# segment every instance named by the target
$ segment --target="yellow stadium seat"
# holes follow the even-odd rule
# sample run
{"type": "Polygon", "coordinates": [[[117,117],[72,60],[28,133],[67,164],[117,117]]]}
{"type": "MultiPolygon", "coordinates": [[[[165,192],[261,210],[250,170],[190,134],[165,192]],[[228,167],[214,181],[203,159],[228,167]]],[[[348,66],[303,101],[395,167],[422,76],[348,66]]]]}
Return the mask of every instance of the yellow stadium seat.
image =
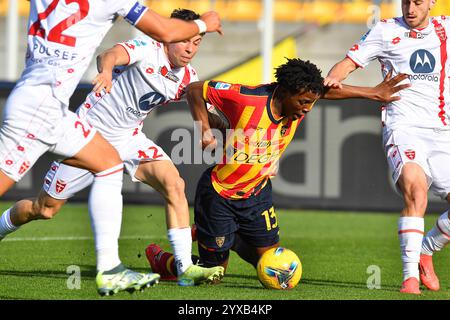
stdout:
{"type": "Polygon", "coordinates": [[[227,20],[234,21],[256,21],[260,19],[262,14],[262,2],[259,0],[234,0],[228,1],[227,10],[227,20]]]}
{"type": "Polygon", "coordinates": [[[450,17],[450,4],[448,1],[444,0],[438,0],[434,7],[431,11],[431,15],[436,16],[445,15],[449,15],[450,17]]]}
{"type": "Polygon", "coordinates": [[[345,2],[341,5],[343,5],[343,14],[342,21],[349,23],[366,23],[370,17],[371,13],[369,7],[373,5],[372,1],[362,0],[355,0],[353,1],[345,2]]]}
{"type": "Polygon", "coordinates": [[[307,1],[303,3],[302,7],[301,20],[306,22],[324,24],[339,21],[341,14],[342,7],[339,1],[323,0],[318,0],[314,1],[307,1]]]}
{"type": "Polygon", "coordinates": [[[188,0],[187,6],[186,8],[198,13],[201,14],[208,11],[213,10],[213,5],[214,5],[213,1],[207,0],[190,0],[189,2],[188,0]]]}
{"type": "MultiPolygon", "coordinates": [[[[22,16],[27,17],[29,13],[29,2],[25,0],[19,0],[18,5],[18,12],[20,16],[22,16]]],[[[18,1],[16,0],[0,0],[0,16],[6,16],[8,11],[8,2],[11,1],[18,1]]]]}
{"type": "Polygon", "coordinates": [[[0,0],[0,16],[5,16],[7,12],[8,6],[8,0],[0,0]]]}
{"type": "Polygon", "coordinates": [[[220,15],[221,19],[226,20],[228,19],[228,15],[231,13],[228,10],[228,0],[215,0],[214,3],[213,10],[217,11],[220,15]]]}
{"type": "Polygon", "coordinates": [[[21,16],[23,16],[27,17],[29,14],[29,10],[30,6],[29,1],[24,0],[20,0],[18,4],[19,4],[18,8],[20,17],[21,16]]]}
{"type": "Polygon", "coordinates": [[[302,3],[298,1],[294,0],[274,0],[274,17],[276,21],[291,22],[296,22],[300,20],[302,16],[301,17],[302,11],[302,3]]]}
{"type": "Polygon", "coordinates": [[[387,19],[392,18],[397,16],[397,5],[399,4],[395,3],[391,2],[392,3],[387,2],[383,2],[380,6],[381,12],[381,18],[383,19],[387,19]]]}
{"type": "Polygon", "coordinates": [[[163,16],[169,17],[172,12],[174,9],[183,8],[187,8],[188,6],[188,1],[186,0],[154,0],[152,1],[146,1],[146,5],[154,11],[163,16]]]}

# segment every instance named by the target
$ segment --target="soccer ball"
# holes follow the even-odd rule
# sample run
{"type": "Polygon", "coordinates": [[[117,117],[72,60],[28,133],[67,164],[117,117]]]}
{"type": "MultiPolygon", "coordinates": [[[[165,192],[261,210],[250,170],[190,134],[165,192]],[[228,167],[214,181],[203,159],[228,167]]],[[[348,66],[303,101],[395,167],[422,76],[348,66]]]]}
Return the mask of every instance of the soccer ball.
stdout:
{"type": "Polygon", "coordinates": [[[286,248],[280,247],[267,250],[260,258],[257,265],[257,274],[260,281],[264,287],[271,289],[276,289],[281,290],[292,289],[299,283],[302,273],[302,265],[297,255],[292,251],[286,248]]]}

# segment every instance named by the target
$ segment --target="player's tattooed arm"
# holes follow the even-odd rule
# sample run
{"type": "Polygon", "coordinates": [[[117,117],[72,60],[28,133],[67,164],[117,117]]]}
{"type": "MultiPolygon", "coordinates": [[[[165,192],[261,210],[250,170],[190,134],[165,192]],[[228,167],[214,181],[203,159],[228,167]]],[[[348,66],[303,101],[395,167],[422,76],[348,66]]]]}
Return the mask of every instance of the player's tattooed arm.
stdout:
{"type": "Polygon", "coordinates": [[[164,17],[149,9],[144,14],[136,25],[137,28],[154,39],[166,43],[176,42],[186,40],[197,35],[197,34],[207,32],[217,32],[222,35],[223,33],[220,18],[218,12],[211,11],[204,13],[197,22],[191,21],[185,21],[180,19],[164,17]],[[199,25],[203,25],[201,29],[199,25]]]}
{"type": "Polygon", "coordinates": [[[408,74],[399,74],[392,78],[392,72],[389,72],[381,83],[374,87],[363,87],[346,85],[342,85],[342,88],[337,89],[333,88],[326,88],[322,98],[331,100],[355,98],[363,98],[385,103],[389,103],[395,101],[400,100],[399,96],[395,94],[404,89],[409,88],[412,84],[399,84],[408,78],[408,74]]]}
{"type": "Polygon", "coordinates": [[[105,51],[97,56],[97,67],[98,73],[92,82],[94,86],[93,91],[99,93],[104,89],[108,93],[110,92],[112,85],[112,76],[113,70],[115,66],[126,65],[129,63],[129,56],[124,47],[117,45],[112,48],[105,51]]]}
{"type": "Polygon", "coordinates": [[[207,108],[205,98],[203,97],[203,93],[204,81],[197,81],[189,84],[186,90],[186,98],[194,121],[197,126],[197,129],[201,131],[202,137],[201,143],[204,150],[207,147],[214,149],[215,145],[217,145],[217,142],[211,130],[207,108]]]}

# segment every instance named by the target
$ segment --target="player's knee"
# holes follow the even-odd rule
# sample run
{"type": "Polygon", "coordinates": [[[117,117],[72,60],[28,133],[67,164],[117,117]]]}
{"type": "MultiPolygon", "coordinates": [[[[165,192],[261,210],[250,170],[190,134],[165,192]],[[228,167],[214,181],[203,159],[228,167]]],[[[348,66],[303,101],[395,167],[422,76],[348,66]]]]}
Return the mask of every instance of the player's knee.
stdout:
{"type": "Polygon", "coordinates": [[[406,208],[408,213],[413,214],[424,213],[426,209],[428,200],[427,197],[427,190],[423,188],[417,187],[413,187],[409,188],[406,188],[403,193],[404,200],[406,208]]]}
{"type": "Polygon", "coordinates": [[[63,203],[59,203],[49,204],[44,204],[34,203],[32,213],[33,219],[42,219],[46,220],[51,219],[57,214],[62,206],[63,203]]]}
{"type": "Polygon", "coordinates": [[[185,198],[185,184],[184,180],[180,177],[178,176],[177,178],[173,178],[167,181],[164,186],[165,186],[165,191],[167,199],[167,201],[172,202],[178,202],[184,198],[185,198]]]}
{"type": "Polygon", "coordinates": [[[412,187],[406,189],[404,193],[405,200],[416,205],[420,206],[425,204],[426,206],[427,200],[427,190],[423,188],[419,187],[412,186],[412,187]]]}
{"type": "Polygon", "coordinates": [[[117,150],[111,146],[110,150],[108,150],[108,156],[103,158],[105,168],[110,168],[114,167],[123,163],[122,159],[121,159],[119,154],[117,150]]]}
{"type": "Polygon", "coordinates": [[[215,249],[206,247],[206,246],[200,243],[198,245],[198,249],[200,257],[201,263],[202,261],[203,266],[208,267],[222,266],[226,265],[229,257],[229,250],[218,251],[215,249]]]}
{"type": "Polygon", "coordinates": [[[39,215],[41,219],[43,219],[47,220],[53,218],[59,211],[59,207],[42,207],[39,212],[39,215]]]}

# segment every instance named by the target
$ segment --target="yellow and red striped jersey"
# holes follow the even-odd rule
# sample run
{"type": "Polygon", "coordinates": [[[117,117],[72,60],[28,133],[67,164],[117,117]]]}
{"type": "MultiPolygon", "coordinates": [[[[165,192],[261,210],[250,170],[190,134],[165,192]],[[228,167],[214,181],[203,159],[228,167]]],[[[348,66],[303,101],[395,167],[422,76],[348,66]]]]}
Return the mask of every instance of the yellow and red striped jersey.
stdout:
{"type": "Polygon", "coordinates": [[[299,124],[303,118],[293,121],[287,118],[276,120],[271,111],[272,98],[277,87],[277,84],[267,84],[253,87],[239,84],[211,81],[206,81],[203,90],[204,99],[217,108],[228,118],[231,130],[227,133],[222,162],[216,165],[212,171],[211,178],[214,189],[224,198],[237,199],[244,199],[258,193],[266,184],[268,179],[276,175],[280,157],[292,139],[299,124]]]}

